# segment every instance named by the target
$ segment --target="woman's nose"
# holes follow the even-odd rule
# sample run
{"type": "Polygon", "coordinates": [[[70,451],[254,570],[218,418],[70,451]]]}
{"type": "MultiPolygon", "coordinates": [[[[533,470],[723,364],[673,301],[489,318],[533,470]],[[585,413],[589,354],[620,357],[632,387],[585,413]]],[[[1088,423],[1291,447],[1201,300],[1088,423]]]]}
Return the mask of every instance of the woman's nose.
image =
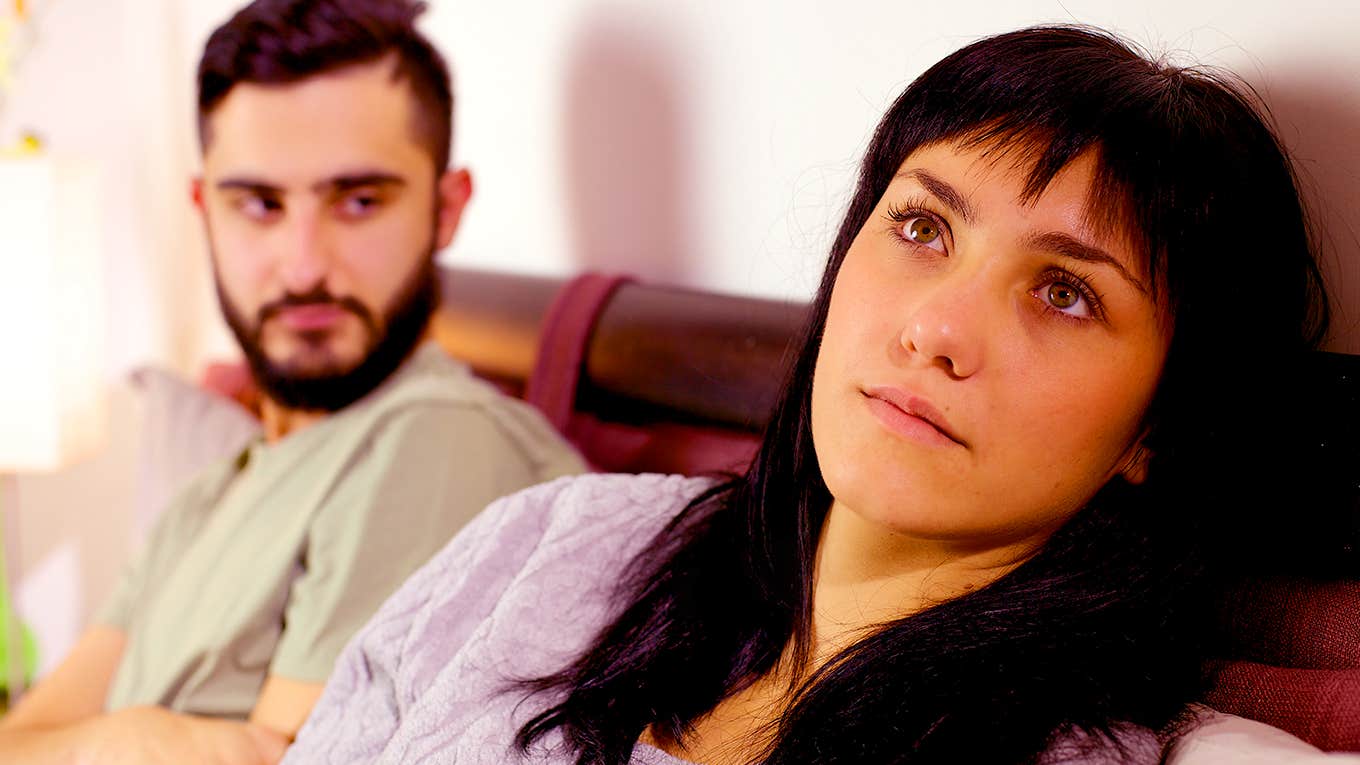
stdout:
{"type": "Polygon", "coordinates": [[[969,378],[981,368],[986,343],[983,314],[985,307],[977,275],[960,274],[943,278],[928,287],[906,316],[899,340],[900,344],[917,363],[941,366],[953,379],[969,378]]]}

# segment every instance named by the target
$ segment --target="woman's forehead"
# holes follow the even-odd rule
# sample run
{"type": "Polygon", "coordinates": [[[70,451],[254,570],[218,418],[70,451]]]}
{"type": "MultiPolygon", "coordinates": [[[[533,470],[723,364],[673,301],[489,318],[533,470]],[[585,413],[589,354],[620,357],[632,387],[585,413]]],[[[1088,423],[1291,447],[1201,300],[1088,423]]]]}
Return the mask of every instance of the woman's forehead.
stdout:
{"type": "Polygon", "coordinates": [[[922,170],[933,176],[952,175],[961,192],[980,179],[1012,178],[1021,189],[1013,202],[1018,205],[1033,207],[1051,193],[1056,185],[1081,189],[1080,219],[1073,223],[1081,234],[1106,248],[1124,253],[1125,266],[1145,280],[1152,273],[1151,252],[1145,233],[1139,228],[1127,184],[1114,176],[1106,165],[1101,146],[1097,143],[1069,156],[1055,158],[1050,150],[1052,139],[1034,132],[1003,136],[970,134],[923,144],[912,151],[897,168],[892,183],[916,181],[919,185],[922,170]]]}

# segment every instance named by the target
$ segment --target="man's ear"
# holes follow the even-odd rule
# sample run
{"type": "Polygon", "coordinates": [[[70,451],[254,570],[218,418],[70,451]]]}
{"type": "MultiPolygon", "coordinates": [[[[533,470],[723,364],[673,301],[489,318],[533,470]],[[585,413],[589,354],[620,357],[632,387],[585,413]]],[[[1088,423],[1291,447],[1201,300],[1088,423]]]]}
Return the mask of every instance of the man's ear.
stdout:
{"type": "Polygon", "coordinates": [[[450,244],[458,227],[463,212],[472,194],[473,189],[471,175],[465,168],[447,170],[440,178],[438,184],[438,214],[436,234],[436,249],[442,249],[450,244]]]}
{"type": "Polygon", "coordinates": [[[1128,484],[1139,485],[1146,481],[1149,463],[1153,453],[1143,443],[1145,437],[1141,436],[1130,447],[1123,459],[1119,473],[1128,484]]]}

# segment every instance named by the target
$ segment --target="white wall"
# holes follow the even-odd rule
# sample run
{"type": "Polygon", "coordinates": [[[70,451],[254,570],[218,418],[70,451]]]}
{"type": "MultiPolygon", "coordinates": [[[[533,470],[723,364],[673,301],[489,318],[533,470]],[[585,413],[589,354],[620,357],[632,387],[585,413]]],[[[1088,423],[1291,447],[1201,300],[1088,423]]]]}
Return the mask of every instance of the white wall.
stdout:
{"type": "MultiPolygon", "coordinates": [[[[478,192],[447,262],[512,271],[561,274],[587,267],[631,271],[648,278],[738,293],[803,297],[810,293],[851,184],[855,163],[879,115],[906,83],[940,56],[981,35],[1043,21],[1078,21],[1111,27],[1153,48],[1236,70],[1257,87],[1272,105],[1331,241],[1325,256],[1341,315],[1332,347],[1360,353],[1360,152],[1360,76],[1354,30],[1360,29],[1360,4],[1302,0],[1283,6],[1273,0],[1155,0],[1138,4],[1105,0],[960,1],[929,6],[880,0],[550,0],[518,6],[469,0],[433,0],[424,25],[454,63],[458,93],[456,157],[474,170],[478,192]]],[[[191,371],[206,357],[231,351],[216,315],[199,230],[188,207],[185,181],[197,163],[193,131],[193,68],[205,37],[241,0],[31,0],[41,20],[40,41],[20,72],[18,88],[0,108],[0,147],[27,125],[45,135],[52,150],[95,158],[105,163],[111,374],[149,360],[191,371]]]]}
{"type": "MultiPolygon", "coordinates": [[[[1112,28],[1160,53],[1235,70],[1260,90],[1273,108],[1334,245],[1325,254],[1337,304],[1344,306],[1331,347],[1360,353],[1360,154],[1360,78],[1335,75],[1360,70],[1355,30],[1360,29],[1360,4],[1302,0],[1283,6],[1273,0],[1155,0],[1136,4],[1111,0],[971,0],[927,5],[879,0],[560,0],[510,5],[470,0],[433,0],[424,27],[451,59],[457,83],[455,158],[473,169],[477,190],[462,231],[445,262],[518,272],[564,274],[587,268],[630,271],[651,279],[729,292],[799,298],[811,293],[849,191],[857,161],[879,116],[908,82],[941,56],[980,36],[1039,22],[1083,22],[1112,28]]],[[[183,17],[191,60],[211,29],[237,6],[236,0],[193,0],[183,17]]]]}
{"type": "MultiPolygon", "coordinates": [[[[1332,242],[1325,256],[1339,315],[1332,348],[1360,353],[1360,84],[1360,4],[1319,0],[1150,0],[1138,3],[1103,0],[959,1],[929,4],[870,0],[543,0],[533,3],[435,0],[424,25],[454,63],[458,92],[456,157],[475,172],[477,192],[447,262],[503,270],[559,275],[587,268],[631,271],[653,280],[739,293],[804,297],[810,293],[848,194],[856,162],[876,121],[892,98],[931,62],[980,35],[1044,21],[1078,21],[1111,27],[1159,51],[1187,51],[1190,59],[1233,68],[1255,85],[1273,107],[1332,242]]],[[[33,0],[44,13],[40,40],[0,114],[0,146],[28,125],[46,135],[52,152],[74,153],[104,162],[111,379],[148,360],[187,371],[232,348],[215,314],[199,232],[188,207],[185,183],[196,164],[192,116],[192,71],[203,40],[239,0],[33,0]]],[[[136,418],[124,407],[108,454],[96,465],[20,487],[26,567],[50,570],[66,539],[79,537],[86,551],[109,531],[86,520],[92,512],[114,519],[130,517],[131,489],[123,479],[136,447],[136,418]]],[[[113,581],[112,562],[85,555],[85,614],[113,581]]]]}
{"type": "Polygon", "coordinates": [[[190,131],[192,73],[177,54],[184,44],[174,12],[179,0],[32,0],[34,45],[19,66],[15,88],[0,104],[0,148],[12,142],[23,130],[37,132],[53,155],[73,156],[97,162],[103,174],[104,219],[95,222],[101,229],[106,264],[108,320],[106,336],[107,358],[111,378],[148,360],[190,370],[209,333],[203,326],[215,321],[197,229],[189,209],[187,179],[194,162],[190,131]]]}
{"type": "Polygon", "coordinates": [[[1360,4],[1305,0],[1282,5],[1274,0],[1156,0],[1139,4],[1106,0],[961,1],[929,4],[860,0],[696,0],[681,3],[644,0],[559,0],[532,8],[447,0],[436,3],[427,27],[450,54],[458,79],[457,157],[476,172],[479,194],[448,260],[504,270],[563,273],[587,267],[636,271],[648,277],[732,292],[802,297],[811,293],[850,188],[856,162],[879,116],[904,85],[938,58],[981,35],[1047,21],[1076,21],[1114,28],[1157,51],[1188,51],[1187,59],[1232,68],[1256,86],[1272,106],[1336,246],[1327,253],[1336,301],[1344,306],[1334,347],[1360,353],[1360,153],[1360,77],[1338,75],[1360,71],[1360,4]]]}

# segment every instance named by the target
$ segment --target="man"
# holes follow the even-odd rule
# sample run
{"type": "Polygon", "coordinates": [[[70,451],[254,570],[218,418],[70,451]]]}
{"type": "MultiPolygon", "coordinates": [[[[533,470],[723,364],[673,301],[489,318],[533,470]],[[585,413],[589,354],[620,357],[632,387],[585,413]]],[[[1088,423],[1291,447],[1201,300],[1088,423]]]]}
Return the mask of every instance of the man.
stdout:
{"type": "Polygon", "coordinates": [[[467,171],[448,168],[452,95],[444,61],[412,25],[424,7],[411,0],[257,0],[213,33],[197,73],[203,174],[192,187],[211,247],[219,302],[262,391],[263,439],[195,480],[168,508],[142,556],[70,656],[0,724],[0,762],[274,762],[305,719],[344,643],[392,591],[477,511],[498,496],[584,467],[579,458],[528,406],[499,395],[433,346],[415,349],[438,297],[433,255],[452,239],[472,187],[467,171]]]}

